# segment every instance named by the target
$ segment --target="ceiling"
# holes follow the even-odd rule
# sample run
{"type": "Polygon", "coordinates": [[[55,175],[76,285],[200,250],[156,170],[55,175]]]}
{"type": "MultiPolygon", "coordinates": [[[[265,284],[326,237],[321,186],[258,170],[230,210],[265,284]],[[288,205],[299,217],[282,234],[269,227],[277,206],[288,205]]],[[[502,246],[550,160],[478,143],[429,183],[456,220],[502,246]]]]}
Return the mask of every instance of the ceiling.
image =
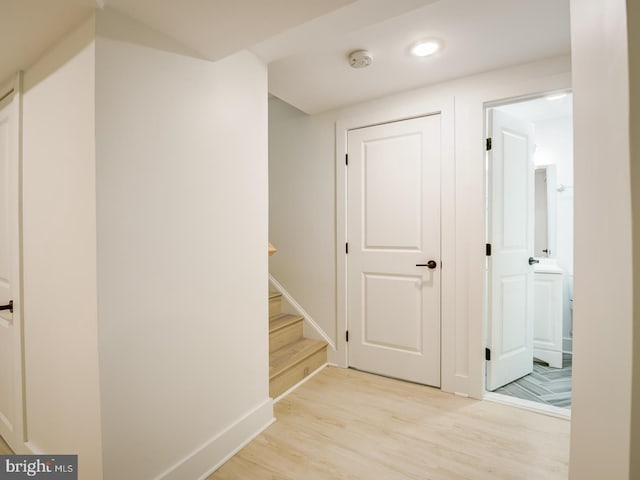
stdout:
{"type": "Polygon", "coordinates": [[[571,93],[567,93],[562,96],[560,94],[543,97],[502,105],[496,108],[512,116],[531,123],[541,122],[563,118],[572,118],[572,108],[573,102],[571,93]]]}
{"type": "Polygon", "coordinates": [[[308,113],[316,113],[425,85],[523,63],[570,54],[569,0],[427,0],[410,2],[362,0],[252,47],[254,52],[269,62],[269,89],[272,94],[308,113]],[[427,37],[436,37],[445,45],[440,52],[432,57],[416,58],[409,54],[410,44],[427,37]],[[352,69],[347,62],[348,53],[356,49],[367,49],[373,54],[373,65],[364,69],[352,69]],[[367,23],[357,20],[363,16],[371,16],[371,7],[381,8],[385,4],[403,4],[396,12],[389,12],[382,18],[373,18],[367,23]]]}
{"type": "Polygon", "coordinates": [[[317,113],[412,88],[495,69],[570,53],[569,0],[198,0],[0,0],[0,81],[29,66],[52,44],[96,9],[106,5],[171,36],[204,58],[215,60],[247,47],[269,65],[269,89],[272,94],[308,113],[317,113]],[[445,47],[435,56],[418,59],[407,54],[409,45],[424,37],[437,37],[445,47]],[[352,69],[347,62],[348,53],[356,49],[367,49],[373,54],[373,65],[365,69],[352,69]]]}
{"type": "Polygon", "coordinates": [[[353,0],[93,0],[0,0],[0,83],[18,71],[28,68],[53,44],[85,19],[97,8],[107,7],[115,9],[151,27],[172,37],[207,59],[216,60],[236,51],[244,49],[265,39],[355,1],[353,0]]]}

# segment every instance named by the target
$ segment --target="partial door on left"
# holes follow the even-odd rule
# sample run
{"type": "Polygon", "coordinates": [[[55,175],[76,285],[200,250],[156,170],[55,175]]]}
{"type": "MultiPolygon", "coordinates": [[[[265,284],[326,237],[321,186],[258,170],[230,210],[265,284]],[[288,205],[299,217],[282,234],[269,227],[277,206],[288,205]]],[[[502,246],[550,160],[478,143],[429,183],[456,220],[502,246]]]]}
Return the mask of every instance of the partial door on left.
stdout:
{"type": "Polygon", "coordinates": [[[0,377],[0,434],[11,448],[17,453],[22,453],[24,442],[22,334],[20,291],[20,200],[19,111],[19,97],[11,87],[0,91],[0,131],[0,309],[0,377]]]}

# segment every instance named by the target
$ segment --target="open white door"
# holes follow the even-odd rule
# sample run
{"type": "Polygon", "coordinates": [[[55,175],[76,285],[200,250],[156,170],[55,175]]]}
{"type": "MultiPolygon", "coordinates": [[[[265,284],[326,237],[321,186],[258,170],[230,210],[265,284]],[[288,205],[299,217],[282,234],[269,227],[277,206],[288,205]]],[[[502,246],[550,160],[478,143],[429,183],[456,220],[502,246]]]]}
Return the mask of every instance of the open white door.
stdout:
{"type": "Polygon", "coordinates": [[[352,130],[348,133],[348,291],[349,365],[366,371],[435,386],[440,384],[440,115],[424,117],[352,130]]]}
{"type": "Polygon", "coordinates": [[[533,126],[492,108],[489,112],[490,135],[492,143],[489,153],[489,242],[491,246],[491,255],[489,259],[489,307],[488,311],[489,323],[488,338],[491,358],[487,363],[487,390],[494,390],[532,372],[533,366],[533,267],[529,261],[534,251],[534,203],[533,126]]]}
{"type": "Polygon", "coordinates": [[[22,352],[20,302],[19,183],[20,179],[19,166],[19,135],[18,131],[19,121],[18,97],[11,94],[0,101],[0,309],[0,348],[0,434],[16,453],[22,452],[23,439],[22,352]],[[12,310],[5,307],[12,304],[12,310]]]}

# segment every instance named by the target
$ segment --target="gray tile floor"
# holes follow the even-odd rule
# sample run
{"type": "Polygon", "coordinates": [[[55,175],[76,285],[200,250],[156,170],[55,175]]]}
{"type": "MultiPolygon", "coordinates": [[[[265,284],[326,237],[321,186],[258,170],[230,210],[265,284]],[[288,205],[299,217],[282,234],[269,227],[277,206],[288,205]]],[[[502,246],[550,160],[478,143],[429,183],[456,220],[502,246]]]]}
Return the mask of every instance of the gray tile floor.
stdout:
{"type": "Polygon", "coordinates": [[[533,371],[532,373],[498,389],[494,392],[563,408],[571,408],[571,392],[572,358],[572,354],[563,354],[563,368],[551,368],[545,363],[534,360],[533,371]]]}

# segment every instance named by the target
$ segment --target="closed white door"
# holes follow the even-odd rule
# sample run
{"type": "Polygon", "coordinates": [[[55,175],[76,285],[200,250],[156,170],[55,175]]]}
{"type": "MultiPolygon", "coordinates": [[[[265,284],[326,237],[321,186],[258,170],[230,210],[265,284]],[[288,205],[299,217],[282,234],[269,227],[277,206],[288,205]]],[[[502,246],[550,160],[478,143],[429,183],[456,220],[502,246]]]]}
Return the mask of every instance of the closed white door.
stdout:
{"type": "Polygon", "coordinates": [[[493,249],[489,260],[489,342],[491,357],[487,364],[487,390],[494,390],[533,371],[533,267],[530,263],[534,249],[534,201],[533,126],[494,109],[489,112],[491,129],[492,147],[489,153],[489,187],[490,195],[489,240],[493,249]]]}
{"type": "Polygon", "coordinates": [[[0,308],[12,304],[13,308],[0,310],[0,434],[14,451],[20,452],[23,439],[22,371],[20,307],[19,216],[19,199],[18,102],[16,98],[6,98],[0,105],[0,308]]]}
{"type": "Polygon", "coordinates": [[[347,272],[348,297],[349,365],[362,370],[434,386],[440,386],[440,130],[440,115],[434,115],[353,130],[348,132],[348,154],[347,233],[348,237],[347,272]]]}

